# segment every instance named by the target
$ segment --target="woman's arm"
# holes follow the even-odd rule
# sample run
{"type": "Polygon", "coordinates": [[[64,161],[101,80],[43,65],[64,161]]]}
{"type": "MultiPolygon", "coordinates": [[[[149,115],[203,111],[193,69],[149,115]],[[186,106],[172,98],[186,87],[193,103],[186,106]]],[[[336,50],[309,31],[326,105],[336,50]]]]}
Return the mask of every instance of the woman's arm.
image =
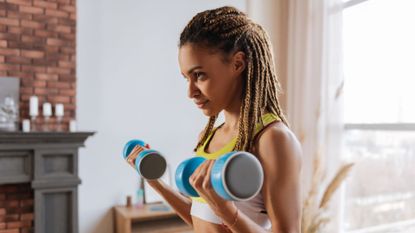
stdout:
{"type": "MultiPolygon", "coordinates": [[[[182,195],[178,192],[174,190],[163,182],[160,178],[156,180],[146,180],[147,183],[158,193],[165,199],[176,212],[184,221],[190,225],[192,225],[192,221],[190,213],[191,206],[192,200],[182,195]]],[[[135,147],[131,152],[129,156],[136,157],[140,151],[139,147],[135,147]]]]}
{"type": "MultiPolygon", "coordinates": [[[[255,152],[263,167],[264,173],[264,183],[261,191],[264,199],[265,206],[272,224],[272,232],[277,233],[300,233],[301,204],[300,197],[301,148],[296,138],[286,126],[281,123],[278,123],[265,129],[258,138],[255,152]]],[[[217,195],[210,183],[210,175],[214,162],[213,160],[207,160],[199,166],[190,178],[191,184],[197,191],[207,202],[215,213],[223,220],[225,225],[233,232],[238,233],[263,233],[268,232],[236,208],[233,202],[224,200],[217,195]]]]}
{"type": "Polygon", "coordinates": [[[192,225],[192,219],[190,214],[191,204],[191,199],[182,195],[178,192],[173,189],[169,186],[165,184],[162,180],[158,179],[160,180],[148,180],[149,185],[167,201],[176,212],[187,224],[192,225]]]}

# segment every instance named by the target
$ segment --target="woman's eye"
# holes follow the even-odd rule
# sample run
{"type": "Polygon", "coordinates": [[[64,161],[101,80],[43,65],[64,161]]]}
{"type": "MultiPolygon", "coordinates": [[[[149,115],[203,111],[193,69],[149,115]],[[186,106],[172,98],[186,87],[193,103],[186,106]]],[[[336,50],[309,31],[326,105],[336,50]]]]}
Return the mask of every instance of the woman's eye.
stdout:
{"type": "Polygon", "coordinates": [[[196,79],[200,79],[204,78],[205,74],[202,72],[196,72],[195,71],[194,76],[196,79]]]}

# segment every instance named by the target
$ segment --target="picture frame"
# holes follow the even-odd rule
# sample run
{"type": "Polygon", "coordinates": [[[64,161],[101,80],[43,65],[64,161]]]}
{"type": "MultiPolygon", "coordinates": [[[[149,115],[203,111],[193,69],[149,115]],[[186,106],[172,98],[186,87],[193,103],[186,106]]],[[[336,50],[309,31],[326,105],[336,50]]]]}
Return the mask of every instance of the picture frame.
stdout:
{"type": "Polygon", "coordinates": [[[20,78],[14,77],[0,77],[0,131],[17,131],[18,129],[20,100],[20,78]]]}

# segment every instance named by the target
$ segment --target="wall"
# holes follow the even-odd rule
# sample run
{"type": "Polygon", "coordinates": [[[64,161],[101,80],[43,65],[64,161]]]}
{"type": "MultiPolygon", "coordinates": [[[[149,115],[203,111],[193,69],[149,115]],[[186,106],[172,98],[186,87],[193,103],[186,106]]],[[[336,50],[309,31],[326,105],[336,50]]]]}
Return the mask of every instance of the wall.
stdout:
{"type": "MultiPolygon", "coordinates": [[[[41,114],[41,106],[43,102],[58,103],[63,103],[66,110],[64,119],[65,127],[70,119],[76,117],[76,88],[76,56],[75,52],[76,30],[76,11],[75,0],[42,1],[38,0],[9,0],[0,2],[0,76],[19,77],[21,81],[20,94],[20,119],[29,118],[29,97],[36,94],[39,98],[39,109],[41,114]]],[[[38,123],[43,124],[40,117],[38,123]]]]}
{"type": "Polygon", "coordinates": [[[79,190],[80,232],[107,233],[112,232],[113,226],[111,211],[112,206],[124,204],[126,195],[133,195],[138,185],[138,177],[135,171],[129,167],[121,157],[121,153],[124,143],[133,138],[141,138],[165,154],[173,172],[178,163],[192,155],[192,150],[198,134],[208,120],[202,114],[186,96],[186,83],[179,72],[177,58],[177,45],[180,32],[193,15],[200,11],[225,5],[233,5],[245,11],[245,1],[196,0],[198,1],[182,0],[177,1],[147,0],[138,1],[134,0],[113,1],[107,0],[78,1],[77,74],[77,108],[78,124],[80,129],[98,131],[95,136],[87,140],[86,148],[80,150],[80,176],[83,182],[79,190]]]}

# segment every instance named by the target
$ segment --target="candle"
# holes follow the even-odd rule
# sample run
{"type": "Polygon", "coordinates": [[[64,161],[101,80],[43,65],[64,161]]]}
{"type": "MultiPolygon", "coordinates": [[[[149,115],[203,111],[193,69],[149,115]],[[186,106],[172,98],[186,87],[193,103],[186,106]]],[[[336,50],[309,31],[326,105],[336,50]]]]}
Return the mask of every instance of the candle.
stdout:
{"type": "Polygon", "coordinates": [[[69,125],[69,131],[72,132],[76,132],[77,131],[77,127],[76,122],[75,120],[70,120],[69,125]]]}
{"type": "Polygon", "coordinates": [[[55,116],[58,117],[62,117],[64,114],[64,105],[62,104],[56,104],[55,107],[55,116]]]}
{"type": "Polygon", "coordinates": [[[43,116],[46,117],[50,117],[52,114],[51,104],[49,103],[44,103],[43,106],[43,116]]]}
{"type": "Polygon", "coordinates": [[[30,99],[30,116],[35,117],[38,115],[38,100],[37,96],[31,96],[30,99]]]}
{"type": "Polygon", "coordinates": [[[24,119],[22,122],[22,131],[25,132],[30,132],[30,121],[28,119],[24,119]]]}

